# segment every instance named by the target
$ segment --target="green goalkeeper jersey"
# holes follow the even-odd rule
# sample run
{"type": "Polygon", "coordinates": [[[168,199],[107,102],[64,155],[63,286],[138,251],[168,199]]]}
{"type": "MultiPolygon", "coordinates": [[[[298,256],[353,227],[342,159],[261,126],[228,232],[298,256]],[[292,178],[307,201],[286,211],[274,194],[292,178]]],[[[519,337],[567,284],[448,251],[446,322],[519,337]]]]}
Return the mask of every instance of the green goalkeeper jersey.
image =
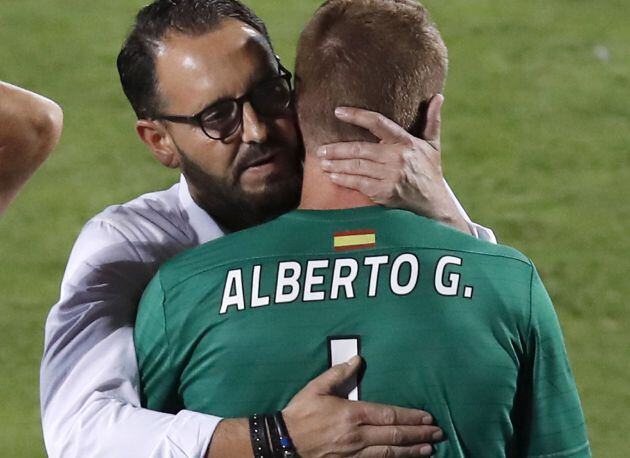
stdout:
{"type": "Polygon", "coordinates": [[[515,249],[483,242],[435,222],[404,211],[369,207],[334,211],[294,211],[264,225],[221,238],[177,256],[163,266],[147,288],[140,305],[135,331],[143,405],[151,409],[170,412],[186,409],[227,417],[240,417],[279,410],[313,377],[357,352],[366,360],[366,371],[352,396],[359,399],[426,410],[433,415],[447,438],[435,448],[437,457],[587,457],[590,453],[581,406],[555,311],[532,263],[515,249]]]}

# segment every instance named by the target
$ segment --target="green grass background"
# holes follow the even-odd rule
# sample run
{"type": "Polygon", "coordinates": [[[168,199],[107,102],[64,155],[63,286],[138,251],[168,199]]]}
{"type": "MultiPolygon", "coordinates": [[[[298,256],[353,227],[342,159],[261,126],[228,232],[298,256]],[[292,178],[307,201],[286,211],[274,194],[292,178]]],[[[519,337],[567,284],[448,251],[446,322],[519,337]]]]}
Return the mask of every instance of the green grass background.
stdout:
{"type": "MultiPolygon", "coordinates": [[[[474,219],[494,229],[501,242],[520,248],[535,261],[558,309],[585,410],[593,449],[598,457],[626,457],[630,452],[630,344],[628,310],[630,263],[629,213],[630,179],[630,4],[625,0],[456,0],[446,1],[428,0],[428,5],[449,47],[451,64],[444,113],[444,169],[451,185],[474,219]]],[[[0,6],[0,78],[48,95],[62,104],[65,111],[65,131],[59,148],[0,222],[0,457],[44,457],[38,409],[38,368],[43,342],[43,325],[49,307],[56,301],[60,281],[70,248],[83,223],[104,207],[171,184],[178,177],[154,162],[134,134],[132,113],[119,87],[114,60],[135,11],[145,2],[136,0],[89,2],[82,0],[2,0],[0,6]]],[[[319,1],[248,0],[268,24],[275,43],[286,64],[292,65],[297,35],[319,1]]]]}

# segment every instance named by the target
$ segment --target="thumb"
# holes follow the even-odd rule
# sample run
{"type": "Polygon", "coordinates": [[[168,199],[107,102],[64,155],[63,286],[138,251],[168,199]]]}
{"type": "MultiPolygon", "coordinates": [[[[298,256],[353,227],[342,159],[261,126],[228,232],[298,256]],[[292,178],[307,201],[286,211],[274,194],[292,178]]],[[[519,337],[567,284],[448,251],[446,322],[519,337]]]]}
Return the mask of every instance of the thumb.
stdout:
{"type": "Polygon", "coordinates": [[[439,146],[441,127],[441,108],[445,99],[442,94],[436,94],[431,100],[427,112],[427,122],[423,134],[423,139],[434,144],[436,141],[439,146]]]}
{"type": "Polygon", "coordinates": [[[309,384],[310,388],[317,394],[324,395],[333,395],[341,397],[346,397],[350,391],[356,387],[358,378],[358,374],[362,364],[362,360],[360,356],[356,355],[346,362],[334,366],[329,369],[313,380],[309,384]]]}

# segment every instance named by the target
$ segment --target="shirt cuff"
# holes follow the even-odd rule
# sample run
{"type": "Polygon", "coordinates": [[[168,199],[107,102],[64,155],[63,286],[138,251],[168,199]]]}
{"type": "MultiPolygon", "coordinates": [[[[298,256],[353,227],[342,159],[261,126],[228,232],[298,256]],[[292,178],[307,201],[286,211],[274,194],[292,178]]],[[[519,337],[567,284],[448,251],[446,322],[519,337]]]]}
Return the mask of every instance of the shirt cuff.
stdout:
{"type": "Polygon", "coordinates": [[[215,430],[222,418],[190,411],[183,410],[178,413],[168,429],[166,434],[167,440],[159,446],[166,448],[162,450],[157,450],[153,457],[160,457],[164,456],[180,458],[205,458],[210,443],[215,430]]]}
{"type": "Polygon", "coordinates": [[[467,221],[467,224],[470,230],[472,235],[477,239],[482,240],[495,244],[497,244],[497,240],[494,232],[490,229],[475,223],[471,221],[467,221]]]}

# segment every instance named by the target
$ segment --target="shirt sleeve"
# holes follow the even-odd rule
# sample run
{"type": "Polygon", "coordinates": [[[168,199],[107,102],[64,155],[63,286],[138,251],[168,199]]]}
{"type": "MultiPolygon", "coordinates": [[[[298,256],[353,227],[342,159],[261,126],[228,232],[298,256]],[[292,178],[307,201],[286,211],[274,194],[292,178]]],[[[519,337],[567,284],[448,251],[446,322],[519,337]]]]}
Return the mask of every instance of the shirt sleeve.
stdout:
{"type": "Polygon", "coordinates": [[[40,391],[44,440],[50,458],[104,457],[131,458],[145,457],[156,458],[203,457],[220,418],[182,410],[176,415],[155,412],[140,407],[137,365],[133,340],[133,327],[138,301],[144,287],[157,267],[148,264],[139,253],[139,247],[131,242],[119,231],[106,222],[92,221],[84,228],[73,249],[62,284],[60,301],[53,307],[47,319],[44,354],[40,374],[40,391]]]}
{"type": "Polygon", "coordinates": [[[515,419],[521,422],[516,435],[520,435],[522,455],[533,458],[552,457],[570,457],[575,458],[590,457],[591,453],[581,405],[572,371],[570,367],[558,319],[550,299],[535,269],[532,268],[531,293],[531,311],[527,349],[526,373],[521,387],[524,393],[522,407],[523,417],[515,419]]]}
{"type": "Polygon", "coordinates": [[[464,219],[468,226],[470,230],[472,235],[476,238],[495,244],[497,243],[496,237],[493,231],[472,221],[467,213],[451,189],[445,179],[444,181],[445,185],[448,192],[451,198],[455,204],[459,212],[464,219]]]}

